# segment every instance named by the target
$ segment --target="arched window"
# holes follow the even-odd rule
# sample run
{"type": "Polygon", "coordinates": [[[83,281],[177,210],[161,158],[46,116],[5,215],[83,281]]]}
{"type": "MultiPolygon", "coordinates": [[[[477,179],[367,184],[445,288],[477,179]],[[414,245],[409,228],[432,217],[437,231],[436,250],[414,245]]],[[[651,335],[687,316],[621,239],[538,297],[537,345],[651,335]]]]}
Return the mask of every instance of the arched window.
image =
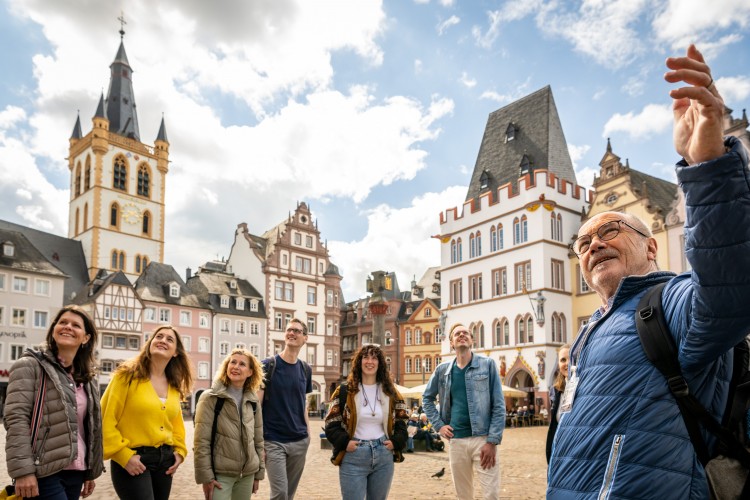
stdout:
{"type": "Polygon", "coordinates": [[[476,256],[476,252],[475,239],[474,233],[471,233],[469,238],[470,250],[470,258],[472,258],[476,256]]]}
{"type": "Polygon", "coordinates": [[[534,333],[533,320],[531,316],[528,316],[526,322],[527,322],[527,326],[526,331],[527,329],[528,342],[533,344],[534,340],[534,333]]]}
{"type": "Polygon", "coordinates": [[[551,334],[552,342],[559,342],[558,337],[558,332],[557,323],[558,318],[557,313],[553,313],[551,319],[551,334]]]}
{"type": "Polygon", "coordinates": [[[111,264],[110,266],[112,270],[117,270],[118,258],[119,254],[118,254],[117,250],[113,250],[111,254],[111,264]]]}
{"type": "Polygon", "coordinates": [[[558,241],[563,241],[562,221],[562,217],[560,213],[558,213],[557,218],[557,227],[558,241]]]}
{"type": "Polygon", "coordinates": [[[557,221],[555,212],[553,211],[551,214],[551,238],[556,241],[558,240],[557,231],[557,221]]]}
{"type": "Polygon", "coordinates": [[[127,168],[125,158],[122,156],[117,156],[114,161],[113,176],[113,188],[120,190],[127,191],[127,168]]]}
{"type": "Polygon", "coordinates": [[[521,229],[520,222],[518,218],[515,218],[513,222],[514,245],[519,243],[521,240],[521,229]]]}
{"type": "Polygon", "coordinates": [[[474,255],[478,257],[482,255],[481,244],[481,232],[477,231],[475,238],[476,250],[476,254],[474,255]]]}
{"type": "Polygon", "coordinates": [[[146,256],[142,256],[141,259],[141,267],[143,271],[145,271],[148,265],[148,260],[146,256]]]}
{"type": "Polygon", "coordinates": [[[494,252],[498,250],[497,241],[497,231],[494,225],[493,225],[490,230],[490,252],[494,252]]]}
{"type": "Polygon", "coordinates": [[[499,320],[495,320],[493,327],[494,333],[494,337],[493,342],[495,347],[503,345],[502,342],[502,325],[500,321],[499,320]]]}
{"type": "Polygon", "coordinates": [[[451,262],[452,264],[457,262],[458,261],[457,254],[457,243],[455,239],[454,238],[451,242],[451,262]]]}
{"type": "Polygon", "coordinates": [[[149,169],[145,164],[141,164],[138,169],[137,190],[137,194],[142,196],[149,197],[150,195],[150,173],[149,169]]]}
{"type": "Polygon", "coordinates": [[[79,162],[76,167],[75,171],[74,188],[74,196],[76,197],[80,195],[81,193],[81,167],[80,162],[79,162]]]}
{"type": "Polygon", "coordinates": [[[498,231],[498,248],[499,250],[503,249],[504,245],[504,234],[503,225],[499,223],[497,227],[498,231]]]}
{"type": "Polygon", "coordinates": [[[517,320],[517,344],[525,344],[527,340],[526,339],[526,333],[525,329],[526,323],[524,317],[519,317],[517,320]]]}
{"type": "Polygon", "coordinates": [[[525,242],[528,241],[527,217],[524,214],[521,218],[521,242],[525,242]]]}
{"type": "Polygon", "coordinates": [[[113,202],[110,207],[110,226],[113,227],[119,228],[119,205],[115,202],[113,202]]]}
{"type": "Polygon", "coordinates": [[[122,250],[119,254],[119,269],[123,271],[125,271],[125,252],[123,251],[122,250]]]}
{"type": "Polygon", "coordinates": [[[151,232],[151,225],[150,223],[151,215],[149,211],[145,211],[143,214],[142,223],[142,234],[150,236],[151,232]]]}
{"type": "Polygon", "coordinates": [[[91,169],[90,156],[87,156],[85,164],[84,185],[84,191],[89,190],[91,186],[91,169]]]}
{"type": "Polygon", "coordinates": [[[79,233],[79,216],[80,216],[78,207],[77,209],[76,207],[75,217],[74,234],[77,236],[79,233]]]}
{"type": "Polygon", "coordinates": [[[135,260],[135,272],[138,274],[142,273],[141,272],[141,264],[140,255],[137,255],[136,253],[135,260]]]}
{"type": "Polygon", "coordinates": [[[84,206],[83,225],[83,230],[85,231],[88,227],[88,205],[87,202],[84,206]]]}
{"type": "Polygon", "coordinates": [[[457,262],[461,262],[462,260],[462,240],[463,239],[459,238],[457,240],[457,262]]]}
{"type": "Polygon", "coordinates": [[[480,322],[476,328],[477,332],[477,337],[474,337],[478,339],[478,344],[477,344],[479,348],[484,348],[485,346],[485,334],[484,327],[483,323],[480,322]]]}
{"type": "Polygon", "coordinates": [[[503,345],[507,345],[506,346],[510,345],[509,323],[507,319],[503,319],[503,345]]]}

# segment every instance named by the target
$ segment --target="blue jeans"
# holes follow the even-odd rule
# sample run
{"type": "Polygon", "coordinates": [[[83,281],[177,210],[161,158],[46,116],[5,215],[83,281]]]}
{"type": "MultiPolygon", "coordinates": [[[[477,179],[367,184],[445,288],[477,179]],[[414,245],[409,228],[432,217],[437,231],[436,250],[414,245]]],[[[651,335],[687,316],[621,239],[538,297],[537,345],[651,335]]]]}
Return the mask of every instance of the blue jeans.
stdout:
{"type": "Polygon", "coordinates": [[[47,500],[77,500],[80,496],[85,478],[85,472],[76,470],[64,470],[52,475],[37,479],[40,494],[32,499],[47,500]]]}
{"type": "Polygon", "coordinates": [[[386,500],[391,486],[394,472],[393,453],[383,445],[384,437],[377,440],[367,441],[361,441],[355,451],[346,453],[341,463],[339,473],[341,491],[343,500],[386,500]]]}
{"type": "Polygon", "coordinates": [[[146,468],[145,472],[136,476],[132,476],[122,467],[113,460],[111,462],[111,475],[114,488],[119,498],[123,499],[146,500],[168,500],[171,490],[172,476],[165,473],[175,462],[173,446],[163,445],[159,448],[151,447],[140,447],[133,450],[140,456],[140,460],[146,468]]]}

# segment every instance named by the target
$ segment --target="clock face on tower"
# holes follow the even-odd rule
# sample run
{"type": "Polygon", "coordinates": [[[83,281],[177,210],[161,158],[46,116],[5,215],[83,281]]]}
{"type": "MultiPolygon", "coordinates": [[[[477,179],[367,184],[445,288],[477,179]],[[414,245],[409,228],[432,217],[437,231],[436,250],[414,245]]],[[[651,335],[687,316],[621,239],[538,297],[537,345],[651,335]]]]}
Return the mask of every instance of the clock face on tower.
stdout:
{"type": "Polygon", "coordinates": [[[123,206],[122,216],[124,221],[129,224],[138,224],[142,220],[143,214],[141,210],[134,203],[128,203],[123,206]]]}

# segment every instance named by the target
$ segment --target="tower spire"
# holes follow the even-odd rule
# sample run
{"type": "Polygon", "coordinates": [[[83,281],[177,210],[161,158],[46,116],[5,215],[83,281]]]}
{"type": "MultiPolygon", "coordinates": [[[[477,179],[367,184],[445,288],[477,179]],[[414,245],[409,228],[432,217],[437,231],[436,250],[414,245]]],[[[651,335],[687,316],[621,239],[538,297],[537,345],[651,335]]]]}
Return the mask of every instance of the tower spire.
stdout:
{"type": "Polygon", "coordinates": [[[114,60],[110,66],[111,73],[110,82],[107,98],[107,117],[110,122],[110,131],[122,136],[140,141],[139,130],[132,80],[133,71],[129,63],[124,46],[124,26],[126,22],[122,14],[118,19],[121,25],[119,32],[121,36],[121,42],[114,60]]]}
{"type": "Polygon", "coordinates": [[[128,23],[125,21],[123,12],[121,10],[121,15],[117,18],[121,25],[119,32],[121,36],[121,43],[123,40],[125,32],[124,29],[124,25],[128,23]]]}
{"type": "Polygon", "coordinates": [[[82,137],[82,130],[80,120],[80,110],[77,114],[76,123],[75,121],[74,128],[72,134],[70,138],[75,140],[83,138],[82,137]]]}

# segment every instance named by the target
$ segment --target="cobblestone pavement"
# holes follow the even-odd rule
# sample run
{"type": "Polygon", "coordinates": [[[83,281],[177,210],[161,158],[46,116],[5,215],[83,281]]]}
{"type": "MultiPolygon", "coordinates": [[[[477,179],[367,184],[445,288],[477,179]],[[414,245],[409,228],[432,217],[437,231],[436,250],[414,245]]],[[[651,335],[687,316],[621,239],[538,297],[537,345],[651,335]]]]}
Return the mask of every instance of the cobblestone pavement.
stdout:
{"type": "MultiPolygon", "coordinates": [[[[547,427],[516,428],[506,429],[500,451],[501,477],[501,499],[544,499],[546,484],[545,444],[547,427]]],[[[455,498],[451,479],[447,452],[418,452],[406,455],[405,462],[395,465],[395,474],[389,498],[403,500],[455,498]],[[430,478],[432,474],[438,471],[444,466],[447,470],[442,478],[430,478]]],[[[296,496],[298,500],[317,499],[324,500],[340,498],[338,471],[330,462],[331,450],[320,450],[318,435],[323,423],[317,418],[310,422],[312,438],[305,469],[296,496]]],[[[170,498],[177,500],[199,500],[203,498],[202,489],[195,483],[192,454],[176,473],[170,498]]],[[[108,471],[96,481],[95,493],[89,499],[116,499],[108,471]]],[[[267,481],[261,481],[257,498],[268,498],[269,492],[267,481]]],[[[6,463],[3,459],[0,464],[0,481],[4,485],[8,479],[6,463]]],[[[192,422],[186,422],[188,449],[192,448],[193,430],[192,422]]],[[[0,449],[5,457],[5,430],[0,425],[0,449]]]]}

